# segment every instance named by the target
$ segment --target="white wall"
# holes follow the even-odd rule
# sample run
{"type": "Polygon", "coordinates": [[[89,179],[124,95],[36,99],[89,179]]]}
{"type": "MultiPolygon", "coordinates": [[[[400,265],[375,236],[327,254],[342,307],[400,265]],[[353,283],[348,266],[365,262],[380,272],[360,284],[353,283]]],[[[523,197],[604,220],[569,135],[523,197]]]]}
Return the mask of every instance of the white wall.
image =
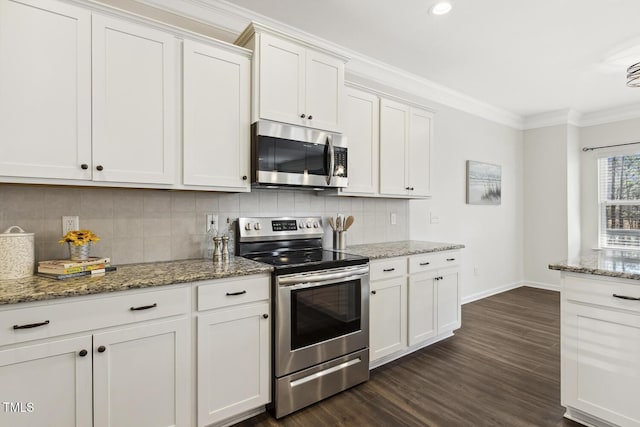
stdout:
{"type": "Polygon", "coordinates": [[[572,258],[578,256],[581,250],[581,184],[580,177],[581,165],[579,128],[569,124],[567,127],[567,242],[568,246],[567,251],[567,257],[572,258]]]}
{"type": "Polygon", "coordinates": [[[524,274],[525,282],[540,286],[558,287],[560,283],[559,272],[547,269],[550,263],[566,259],[568,255],[568,245],[567,150],[568,132],[567,125],[549,127],[527,130],[524,133],[524,274]]]}
{"type": "Polygon", "coordinates": [[[434,122],[434,147],[433,196],[431,200],[415,200],[410,202],[410,239],[463,243],[467,247],[463,251],[462,278],[462,297],[467,301],[519,284],[523,277],[523,155],[522,132],[443,106],[434,106],[437,111],[434,122]],[[502,204],[497,206],[473,205],[466,204],[466,160],[473,160],[502,165],[502,204]],[[430,213],[440,218],[438,224],[430,224],[430,213]],[[477,266],[477,276],[473,273],[477,266]]]}
{"type": "MultiPolygon", "coordinates": [[[[597,150],[589,152],[581,152],[581,205],[582,219],[581,223],[582,249],[588,250],[598,246],[598,204],[597,159],[598,155],[603,155],[603,151],[597,150]]],[[[587,147],[636,142],[640,142],[640,118],[580,128],[580,147],[587,147]]],[[[634,146],[640,152],[640,145],[634,146]]]]}

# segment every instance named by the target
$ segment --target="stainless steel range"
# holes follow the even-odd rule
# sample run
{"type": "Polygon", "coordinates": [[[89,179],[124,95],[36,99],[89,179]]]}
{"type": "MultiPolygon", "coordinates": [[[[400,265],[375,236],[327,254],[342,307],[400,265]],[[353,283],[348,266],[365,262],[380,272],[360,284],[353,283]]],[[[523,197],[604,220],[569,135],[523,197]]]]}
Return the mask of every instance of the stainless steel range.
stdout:
{"type": "Polygon", "coordinates": [[[273,324],[273,373],[272,402],[268,408],[276,419],[369,379],[369,273],[368,258],[322,249],[323,230],[321,217],[287,218],[239,218],[236,245],[236,254],[275,266],[272,278],[273,324]]]}

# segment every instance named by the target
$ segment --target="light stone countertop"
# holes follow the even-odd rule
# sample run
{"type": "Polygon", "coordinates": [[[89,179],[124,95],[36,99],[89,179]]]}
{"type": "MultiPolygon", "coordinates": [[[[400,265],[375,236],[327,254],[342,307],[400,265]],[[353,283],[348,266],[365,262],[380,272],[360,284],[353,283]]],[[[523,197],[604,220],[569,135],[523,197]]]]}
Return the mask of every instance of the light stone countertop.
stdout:
{"type": "Polygon", "coordinates": [[[266,273],[270,273],[274,269],[269,265],[256,262],[240,257],[232,256],[227,264],[216,263],[208,259],[201,259],[124,265],[118,266],[116,271],[97,276],[87,276],[58,280],[37,276],[33,276],[21,279],[9,280],[0,280],[0,305],[25,302],[40,301],[76,296],[104,293],[133,289],[137,289],[167,285],[266,273]]]}
{"type": "Polygon", "coordinates": [[[458,244],[435,242],[408,240],[406,241],[400,241],[381,243],[365,244],[349,246],[343,251],[346,253],[368,257],[371,260],[404,256],[460,249],[466,247],[462,244],[458,244]]]}
{"type": "Polygon", "coordinates": [[[569,260],[565,260],[555,263],[549,265],[549,269],[568,272],[588,274],[636,280],[640,280],[640,252],[620,250],[593,250],[593,251],[582,253],[577,257],[569,260]]]}

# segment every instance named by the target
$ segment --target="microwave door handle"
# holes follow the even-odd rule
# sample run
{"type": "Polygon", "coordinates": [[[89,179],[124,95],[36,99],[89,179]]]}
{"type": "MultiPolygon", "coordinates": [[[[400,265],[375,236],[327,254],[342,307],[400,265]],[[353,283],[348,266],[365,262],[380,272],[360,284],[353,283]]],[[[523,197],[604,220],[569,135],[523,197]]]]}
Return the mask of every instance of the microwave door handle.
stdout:
{"type": "Polygon", "coordinates": [[[334,148],[332,140],[332,138],[329,134],[327,137],[327,143],[329,155],[329,168],[327,178],[327,185],[331,185],[331,183],[334,171],[335,165],[335,155],[334,148]]]}

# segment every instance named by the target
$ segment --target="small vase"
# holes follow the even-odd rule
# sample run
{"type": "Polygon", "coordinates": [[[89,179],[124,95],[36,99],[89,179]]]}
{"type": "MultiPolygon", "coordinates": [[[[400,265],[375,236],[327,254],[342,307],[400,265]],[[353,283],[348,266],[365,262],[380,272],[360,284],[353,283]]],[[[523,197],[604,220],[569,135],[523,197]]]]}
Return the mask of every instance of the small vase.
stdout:
{"type": "Polygon", "coordinates": [[[70,259],[76,261],[81,261],[88,260],[91,245],[91,241],[87,244],[78,246],[71,244],[73,243],[68,243],[69,251],[70,255],[70,259]]]}

